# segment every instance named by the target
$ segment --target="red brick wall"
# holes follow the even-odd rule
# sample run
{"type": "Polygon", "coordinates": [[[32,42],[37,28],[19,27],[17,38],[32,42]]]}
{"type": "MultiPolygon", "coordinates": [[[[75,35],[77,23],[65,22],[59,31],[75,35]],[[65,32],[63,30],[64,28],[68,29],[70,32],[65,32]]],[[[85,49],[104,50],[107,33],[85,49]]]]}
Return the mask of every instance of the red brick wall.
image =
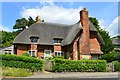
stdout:
{"type": "Polygon", "coordinates": [[[61,45],[59,44],[55,44],[54,47],[54,51],[61,51],[62,49],[61,50],[61,45]]]}
{"type": "Polygon", "coordinates": [[[19,44],[20,45],[16,45],[17,49],[17,55],[21,55],[25,52],[28,51],[29,45],[25,45],[19,44]]]}
{"type": "Polygon", "coordinates": [[[37,50],[37,44],[31,44],[30,50],[37,50]]]}
{"type": "Polygon", "coordinates": [[[47,45],[38,45],[38,50],[37,54],[39,58],[45,57],[44,56],[44,50],[51,50],[52,55],[54,55],[53,51],[54,53],[54,48],[51,44],[51,46],[47,45]]]}
{"type": "Polygon", "coordinates": [[[91,32],[90,35],[90,49],[100,50],[100,45],[96,37],[98,37],[94,34],[97,34],[95,32],[91,32]]]}

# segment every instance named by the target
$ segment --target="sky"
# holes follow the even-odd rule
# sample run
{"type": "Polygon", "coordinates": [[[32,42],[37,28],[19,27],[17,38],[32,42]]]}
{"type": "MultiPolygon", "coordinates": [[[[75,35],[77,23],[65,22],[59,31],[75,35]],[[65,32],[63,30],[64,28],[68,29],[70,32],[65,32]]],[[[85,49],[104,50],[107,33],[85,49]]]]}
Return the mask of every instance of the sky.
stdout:
{"type": "Polygon", "coordinates": [[[40,16],[40,18],[45,20],[45,22],[50,22],[54,23],[67,24],[69,25],[74,24],[78,22],[80,18],[79,12],[85,7],[89,12],[89,16],[91,17],[95,17],[99,22],[100,27],[103,29],[107,30],[110,34],[111,36],[115,36],[118,35],[118,21],[120,18],[119,19],[118,8],[118,2],[55,2],[51,1],[53,2],[2,2],[1,13],[2,11],[2,23],[0,25],[0,30],[10,31],[14,31],[13,26],[14,25],[16,20],[23,17],[27,19],[29,16],[33,17],[34,20],[36,16],[40,16]]]}

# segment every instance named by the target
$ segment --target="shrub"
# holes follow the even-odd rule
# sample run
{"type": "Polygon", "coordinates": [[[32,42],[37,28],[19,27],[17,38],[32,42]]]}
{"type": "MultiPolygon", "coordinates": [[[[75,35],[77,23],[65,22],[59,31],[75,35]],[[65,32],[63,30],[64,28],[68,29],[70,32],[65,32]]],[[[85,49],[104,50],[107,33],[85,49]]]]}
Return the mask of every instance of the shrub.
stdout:
{"type": "Polygon", "coordinates": [[[116,59],[116,60],[120,62],[120,54],[119,54],[115,57],[116,59]]]}
{"type": "Polygon", "coordinates": [[[78,61],[73,60],[61,59],[55,59],[53,60],[52,61],[52,71],[55,72],[66,72],[64,71],[71,72],[71,71],[76,72],[76,71],[79,72],[97,72],[95,71],[100,72],[106,71],[106,61],[104,60],[76,60],[78,61]]]}
{"type": "Polygon", "coordinates": [[[115,65],[114,66],[115,71],[120,71],[120,62],[116,61],[111,62],[115,65]]]}
{"type": "Polygon", "coordinates": [[[25,52],[21,55],[24,56],[29,56],[30,58],[30,54],[27,52],[25,52]]]}
{"type": "Polygon", "coordinates": [[[53,59],[64,59],[64,57],[62,56],[54,56],[53,59]]]}
{"type": "Polygon", "coordinates": [[[116,57],[119,53],[120,54],[119,52],[113,51],[111,53],[102,55],[101,58],[102,59],[108,61],[106,62],[111,62],[117,60],[116,57]]]}
{"type": "Polygon", "coordinates": [[[4,54],[0,55],[1,57],[2,55],[2,65],[6,67],[10,67],[21,68],[29,69],[33,71],[42,70],[43,68],[43,60],[38,59],[31,57],[24,56],[20,56],[5,54],[4,54]]]}

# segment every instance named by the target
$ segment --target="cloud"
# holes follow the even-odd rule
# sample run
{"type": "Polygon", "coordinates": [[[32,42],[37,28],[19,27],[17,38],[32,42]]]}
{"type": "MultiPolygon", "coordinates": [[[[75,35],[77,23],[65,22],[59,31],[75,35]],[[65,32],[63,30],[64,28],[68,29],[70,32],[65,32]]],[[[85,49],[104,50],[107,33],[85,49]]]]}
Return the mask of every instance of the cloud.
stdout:
{"type": "Polygon", "coordinates": [[[3,31],[1,30],[5,31],[9,31],[11,30],[7,27],[3,27],[0,23],[0,31],[3,31]]]}
{"type": "Polygon", "coordinates": [[[65,8],[61,6],[58,6],[52,3],[46,4],[44,2],[42,7],[28,8],[24,8],[21,12],[21,16],[27,18],[30,16],[32,16],[35,20],[35,17],[39,15],[41,18],[42,19],[46,20],[44,21],[47,22],[59,23],[66,24],[73,24],[79,21],[80,18],[79,13],[79,12],[82,8],[83,7],[75,8],[65,8]]]}
{"type": "Polygon", "coordinates": [[[120,21],[120,16],[118,16],[118,18],[117,16],[109,26],[107,29],[109,32],[111,36],[115,36],[119,34],[120,28],[119,29],[120,25],[118,25],[118,22],[120,24],[120,22],[117,21],[120,21]]]}
{"type": "Polygon", "coordinates": [[[99,24],[102,29],[106,29],[105,22],[103,19],[99,19],[101,20],[98,20],[99,24]]]}

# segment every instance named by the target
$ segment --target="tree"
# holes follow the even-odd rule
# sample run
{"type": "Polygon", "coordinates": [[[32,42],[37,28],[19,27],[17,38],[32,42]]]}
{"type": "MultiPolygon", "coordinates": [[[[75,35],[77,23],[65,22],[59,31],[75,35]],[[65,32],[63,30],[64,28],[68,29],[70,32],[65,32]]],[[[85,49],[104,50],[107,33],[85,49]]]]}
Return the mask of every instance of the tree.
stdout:
{"type": "Polygon", "coordinates": [[[1,31],[0,32],[2,35],[0,38],[0,40],[2,44],[0,44],[0,47],[4,48],[5,47],[9,46],[13,44],[13,39],[14,41],[15,36],[13,32],[1,31]]]}
{"type": "Polygon", "coordinates": [[[108,32],[105,30],[100,28],[100,27],[99,23],[97,19],[92,17],[89,17],[89,19],[93,24],[96,28],[97,30],[100,34],[103,39],[103,40],[105,43],[106,44],[102,46],[101,49],[104,53],[111,53],[109,52],[113,51],[114,47],[114,43],[113,45],[112,40],[110,37],[109,32],[108,32]]]}
{"type": "Polygon", "coordinates": [[[30,16],[29,15],[28,22],[28,27],[29,27],[37,21],[33,20],[34,19],[30,16]]]}
{"type": "Polygon", "coordinates": [[[21,31],[23,31],[25,28],[26,30],[26,28],[28,25],[28,20],[24,18],[20,18],[22,19],[17,19],[15,25],[14,24],[13,29],[17,29],[21,31]]]}

